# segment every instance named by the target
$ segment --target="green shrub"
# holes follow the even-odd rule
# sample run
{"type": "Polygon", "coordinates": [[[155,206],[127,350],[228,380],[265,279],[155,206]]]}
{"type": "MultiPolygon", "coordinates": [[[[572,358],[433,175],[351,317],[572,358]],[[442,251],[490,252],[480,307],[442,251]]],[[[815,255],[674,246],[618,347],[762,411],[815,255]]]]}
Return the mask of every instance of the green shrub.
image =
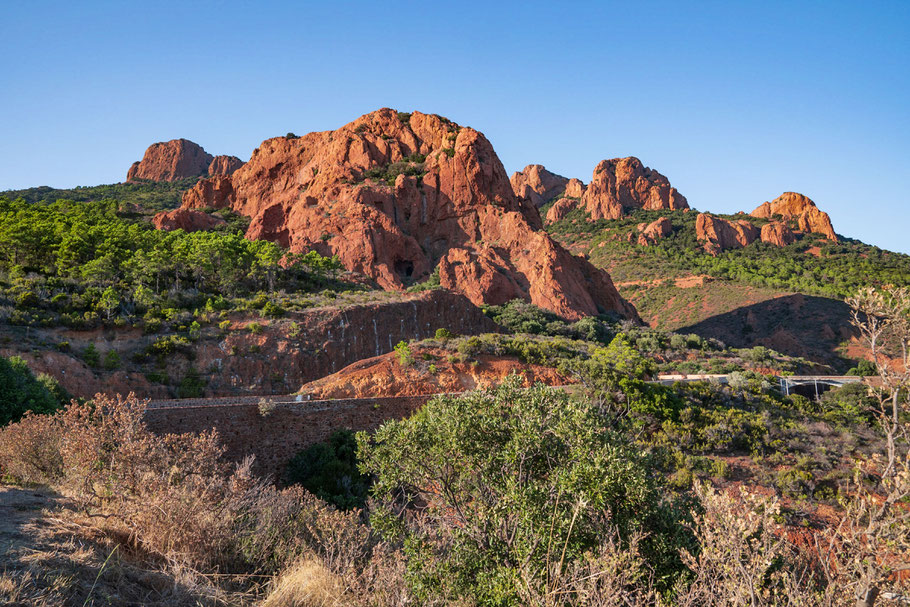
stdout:
{"type": "Polygon", "coordinates": [[[691,544],[682,521],[683,511],[656,482],[647,459],[621,436],[605,429],[596,406],[543,386],[522,390],[516,377],[494,391],[470,393],[459,397],[437,397],[407,420],[386,422],[372,439],[364,433],[357,435],[361,470],[376,477],[373,493],[378,502],[371,514],[372,526],[388,538],[403,542],[411,588],[420,603],[446,599],[481,605],[519,605],[518,587],[530,582],[538,592],[544,590],[547,569],[581,561],[612,528],[623,542],[641,532],[642,571],[651,572],[662,588],[669,588],[682,572],[678,549],[691,544]]]}
{"type": "Polygon", "coordinates": [[[103,363],[103,367],[107,370],[114,370],[120,367],[121,362],[120,357],[117,351],[113,349],[109,349],[104,356],[103,363]]]}
{"type": "Polygon", "coordinates": [[[409,367],[415,362],[410,348],[407,342],[401,341],[395,346],[394,350],[397,355],[399,364],[403,367],[409,367]]]}
{"type": "Polygon", "coordinates": [[[285,473],[285,481],[289,484],[299,484],[318,497],[342,509],[362,508],[365,504],[370,485],[370,478],[359,471],[356,454],[356,442],[354,434],[347,430],[336,430],[331,435],[328,441],[315,444],[296,454],[288,464],[285,473]]]}
{"type": "Polygon", "coordinates": [[[96,347],[92,342],[83,350],[82,357],[86,364],[91,367],[97,367],[100,362],[100,355],[96,347]]]}
{"type": "Polygon", "coordinates": [[[0,356],[0,426],[4,426],[12,422],[18,421],[27,410],[36,413],[50,413],[62,405],[66,398],[65,393],[55,380],[43,374],[36,378],[22,358],[16,356],[9,358],[0,356]]]}

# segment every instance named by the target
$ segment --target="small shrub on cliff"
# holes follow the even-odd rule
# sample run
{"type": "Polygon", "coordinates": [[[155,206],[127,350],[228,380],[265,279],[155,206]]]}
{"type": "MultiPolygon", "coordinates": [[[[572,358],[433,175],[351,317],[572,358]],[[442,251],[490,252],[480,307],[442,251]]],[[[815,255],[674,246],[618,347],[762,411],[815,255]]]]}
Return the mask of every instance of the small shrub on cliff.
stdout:
{"type": "Polygon", "coordinates": [[[394,349],[397,355],[399,364],[404,367],[410,367],[415,361],[408,343],[404,341],[400,341],[395,347],[394,349]]]}
{"type": "Polygon", "coordinates": [[[97,367],[100,361],[100,355],[96,347],[93,343],[91,343],[83,350],[82,357],[86,364],[91,367],[97,367]]]}
{"type": "Polygon", "coordinates": [[[105,354],[103,361],[103,365],[104,369],[109,370],[114,370],[119,368],[121,363],[120,357],[117,351],[113,349],[109,349],[105,354]]]}

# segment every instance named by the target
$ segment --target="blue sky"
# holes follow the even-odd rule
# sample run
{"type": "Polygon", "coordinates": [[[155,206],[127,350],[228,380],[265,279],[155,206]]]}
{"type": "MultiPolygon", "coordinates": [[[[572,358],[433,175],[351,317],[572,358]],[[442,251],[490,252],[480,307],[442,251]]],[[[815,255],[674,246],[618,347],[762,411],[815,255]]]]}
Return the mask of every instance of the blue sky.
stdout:
{"type": "Polygon", "coordinates": [[[41,185],[61,187],[117,182],[150,143],[180,137],[192,139],[214,154],[234,154],[246,160],[262,139],[285,133],[332,129],[382,106],[437,113],[485,132],[510,173],[532,162],[588,182],[599,159],[632,155],[665,174],[696,209],[720,212],[748,211],[787,190],[805,193],[830,214],[837,232],[889,249],[910,253],[910,198],[907,185],[910,164],[910,2],[449,2],[152,2],[45,2],[6,3],[0,11],[0,190],[41,185]]]}

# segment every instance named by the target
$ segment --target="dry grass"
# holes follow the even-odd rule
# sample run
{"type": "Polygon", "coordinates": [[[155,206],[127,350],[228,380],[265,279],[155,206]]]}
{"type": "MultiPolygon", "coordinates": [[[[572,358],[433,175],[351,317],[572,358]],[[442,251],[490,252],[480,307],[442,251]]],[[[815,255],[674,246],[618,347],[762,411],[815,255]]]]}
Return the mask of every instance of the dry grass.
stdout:
{"type": "Polygon", "coordinates": [[[307,557],[292,566],[278,578],[274,589],[262,604],[262,607],[331,607],[346,604],[342,599],[344,587],[340,579],[329,571],[321,562],[307,557]]]}

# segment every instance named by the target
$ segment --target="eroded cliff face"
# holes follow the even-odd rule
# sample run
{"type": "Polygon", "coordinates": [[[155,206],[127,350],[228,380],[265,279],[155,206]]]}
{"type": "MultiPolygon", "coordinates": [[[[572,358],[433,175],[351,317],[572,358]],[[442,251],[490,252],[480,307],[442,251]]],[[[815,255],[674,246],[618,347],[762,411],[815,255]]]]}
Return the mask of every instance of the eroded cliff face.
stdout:
{"type": "MultiPolygon", "coordinates": [[[[511,186],[516,196],[539,208],[551,200],[557,195],[565,190],[570,180],[547,170],[544,166],[537,164],[527,165],[521,172],[513,173],[510,179],[511,186]]],[[[577,189],[577,186],[573,184],[573,188],[577,189]]]]}
{"type": "Polygon", "coordinates": [[[196,210],[179,208],[172,211],[159,213],[154,216],[153,221],[153,225],[158,229],[169,231],[179,229],[188,232],[208,230],[227,223],[225,219],[196,210]]]}
{"type": "Polygon", "coordinates": [[[592,220],[621,218],[627,209],[639,208],[649,210],[677,210],[689,208],[686,198],[670,185],[669,180],[658,172],[644,166],[638,158],[628,157],[601,161],[595,169],[591,182],[587,187],[581,199],[581,205],[588,213],[592,220]]]}
{"type": "Polygon", "coordinates": [[[356,361],[391,352],[398,342],[431,338],[439,328],[466,335],[499,331],[498,327],[463,295],[439,289],[406,296],[389,294],[390,300],[352,305],[318,308],[292,313],[278,321],[232,315],[230,325],[224,332],[213,326],[203,327],[200,338],[189,346],[187,352],[170,355],[157,362],[152,358],[141,364],[135,361],[157,337],[132,328],[84,331],[61,329],[42,329],[34,338],[43,343],[69,343],[71,352],[42,349],[28,343],[0,348],[2,356],[22,355],[35,372],[44,372],[56,378],[73,396],[89,398],[99,391],[125,394],[133,391],[141,398],[175,398],[180,381],[194,372],[203,383],[205,396],[251,395],[294,392],[305,383],[333,373],[356,361]],[[93,343],[103,358],[110,349],[117,352],[122,367],[112,371],[87,366],[77,354],[93,343]],[[169,379],[168,384],[150,381],[151,373],[169,379]],[[260,325],[256,332],[249,330],[252,322],[260,325]]]}
{"type": "Polygon", "coordinates": [[[735,220],[731,221],[704,213],[700,213],[696,219],[696,236],[699,241],[705,242],[705,250],[715,256],[722,250],[734,248],[744,248],[760,237],[760,230],[746,220],[735,220]]]}
{"type": "Polygon", "coordinates": [[[130,168],[127,175],[127,181],[143,180],[162,181],[175,181],[185,178],[206,175],[214,158],[199,145],[186,139],[178,139],[165,142],[155,143],[148,147],[142,160],[134,163],[130,168]]]}
{"type": "Polygon", "coordinates": [[[809,233],[818,233],[837,243],[837,238],[828,214],[819,210],[814,202],[804,195],[793,192],[786,192],[772,201],[763,203],[750,214],[754,217],[770,219],[777,216],[785,220],[796,220],[799,231],[809,233]]]}
{"type": "Polygon", "coordinates": [[[229,175],[244,164],[239,158],[232,156],[212,156],[196,143],[185,139],[176,139],[153,144],[147,148],[141,161],[134,162],[128,171],[127,181],[147,180],[171,182],[186,178],[210,175],[229,175]]]}
{"type": "Polygon", "coordinates": [[[500,304],[519,297],[570,319],[607,312],[638,320],[635,309],[619,296],[608,275],[581,258],[571,255],[544,232],[537,208],[516,194],[491,144],[481,133],[438,116],[419,113],[405,114],[382,108],[334,131],[312,133],[292,140],[282,137],[266,140],[254,152],[250,161],[231,175],[202,181],[185,194],[183,208],[227,207],[252,219],[246,236],[271,240],[298,252],[314,249],[325,255],[337,255],[346,268],[367,276],[384,289],[399,290],[423,280],[437,268],[443,286],[466,295],[474,303],[500,304]]]}

